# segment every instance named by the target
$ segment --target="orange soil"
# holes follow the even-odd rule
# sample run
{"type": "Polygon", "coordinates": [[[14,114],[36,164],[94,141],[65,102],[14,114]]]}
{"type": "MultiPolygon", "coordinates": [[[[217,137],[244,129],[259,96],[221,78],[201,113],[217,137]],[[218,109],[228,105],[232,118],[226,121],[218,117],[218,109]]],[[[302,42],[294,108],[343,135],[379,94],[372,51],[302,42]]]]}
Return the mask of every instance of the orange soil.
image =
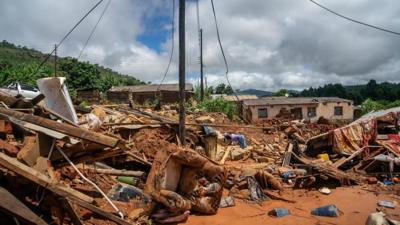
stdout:
{"type": "MultiPolygon", "coordinates": [[[[389,195],[376,195],[371,192],[363,190],[359,187],[341,187],[343,188],[332,189],[331,195],[324,195],[316,191],[311,191],[297,190],[293,191],[287,190],[283,197],[296,201],[296,203],[289,203],[273,200],[263,202],[262,205],[253,204],[249,204],[236,199],[236,206],[234,207],[219,209],[218,214],[213,216],[203,216],[191,215],[186,224],[195,225],[208,225],[212,224],[225,225],[247,224],[256,225],[260,224],[289,225],[309,225],[323,225],[325,224],[330,225],[334,224],[339,225],[360,225],[365,223],[369,214],[376,211],[378,200],[387,200],[400,202],[399,196],[389,195]],[[334,204],[344,213],[336,218],[321,217],[310,215],[311,210],[317,207],[323,206],[329,204],[334,204]],[[275,207],[283,207],[287,208],[291,211],[291,215],[279,218],[274,218],[267,215],[268,211],[275,207]]],[[[393,209],[384,209],[384,211],[391,219],[400,220],[400,205],[393,209]]]]}

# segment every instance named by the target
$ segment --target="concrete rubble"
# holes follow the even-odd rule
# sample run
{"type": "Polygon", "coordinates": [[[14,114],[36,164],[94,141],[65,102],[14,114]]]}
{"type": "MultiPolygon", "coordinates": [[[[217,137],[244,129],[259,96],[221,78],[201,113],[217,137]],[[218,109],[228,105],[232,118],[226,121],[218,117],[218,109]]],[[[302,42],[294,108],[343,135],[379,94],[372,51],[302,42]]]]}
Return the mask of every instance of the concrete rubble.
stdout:
{"type": "MultiPolygon", "coordinates": [[[[15,218],[28,224],[148,224],[150,220],[159,223],[177,223],[186,221],[191,214],[215,215],[220,207],[235,207],[235,200],[242,200],[249,204],[263,202],[271,199],[291,203],[296,201],[281,194],[288,190],[298,189],[323,188],[331,193],[332,187],[359,185],[376,185],[397,187],[400,180],[400,143],[399,128],[400,108],[365,116],[348,125],[340,127],[327,123],[322,124],[278,119],[263,124],[249,125],[239,121],[232,121],[220,113],[191,112],[187,118],[187,146],[181,146],[178,140],[177,110],[170,106],[165,106],[159,111],[148,108],[130,107],[126,105],[94,105],[88,108],[73,107],[68,95],[63,95],[64,103],[52,96],[50,102],[44,95],[29,101],[0,94],[0,163],[1,196],[0,209],[5,214],[4,221],[12,223],[15,218]],[[227,142],[224,137],[226,132],[243,135],[248,145],[243,149],[234,141],[227,142]],[[67,113],[54,106],[56,103],[69,109],[67,113]]],[[[59,93],[65,93],[66,89],[59,89],[59,93]]]]}

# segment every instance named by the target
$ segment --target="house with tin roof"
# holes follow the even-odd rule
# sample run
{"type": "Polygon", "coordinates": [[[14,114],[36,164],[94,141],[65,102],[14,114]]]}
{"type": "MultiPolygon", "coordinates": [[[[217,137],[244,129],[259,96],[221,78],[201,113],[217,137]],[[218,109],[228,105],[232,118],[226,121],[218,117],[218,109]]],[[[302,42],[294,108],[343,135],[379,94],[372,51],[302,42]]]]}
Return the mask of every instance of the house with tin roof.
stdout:
{"type": "Polygon", "coordinates": [[[242,103],[242,118],[249,122],[260,122],[274,118],[299,119],[307,119],[312,121],[316,121],[321,117],[333,121],[352,121],[354,117],[353,113],[354,109],[353,101],[336,97],[264,97],[266,98],[243,100],[242,103]]]}
{"type": "MultiPolygon", "coordinates": [[[[131,101],[142,104],[148,101],[153,102],[155,101],[155,99],[160,97],[163,103],[172,103],[179,102],[179,84],[150,84],[146,85],[123,86],[113,87],[107,91],[107,99],[112,102],[119,103],[127,103],[131,101]]],[[[192,97],[193,97],[194,93],[193,85],[188,83],[185,86],[186,101],[187,100],[192,97]]]]}

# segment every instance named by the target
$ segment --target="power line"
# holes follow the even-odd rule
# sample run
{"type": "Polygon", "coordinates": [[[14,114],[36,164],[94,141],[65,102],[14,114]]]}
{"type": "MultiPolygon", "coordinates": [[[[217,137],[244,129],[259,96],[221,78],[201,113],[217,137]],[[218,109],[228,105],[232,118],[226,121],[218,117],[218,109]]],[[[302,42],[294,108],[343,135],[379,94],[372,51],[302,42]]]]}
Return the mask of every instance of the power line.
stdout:
{"type": "MultiPolygon", "coordinates": [[[[97,8],[98,5],[104,1],[105,0],[99,0],[99,2],[94,5],[77,23],[74,26],[60,41],[57,45],[59,47],[63,42],[76,28],[95,8],[97,8]]],[[[50,57],[55,51],[55,49],[53,49],[40,64],[37,68],[33,74],[36,74],[44,64],[50,57]]]]}
{"type": "Polygon", "coordinates": [[[108,0],[108,1],[98,20],[92,30],[86,41],[77,58],[79,61],[79,59],[81,56],[86,47],[87,47],[88,43],[92,37],[97,27],[101,20],[108,8],[111,2],[111,0],[108,0]]]}
{"type": "Polygon", "coordinates": [[[309,1],[311,2],[323,9],[331,13],[340,17],[356,23],[369,27],[382,31],[393,34],[398,35],[400,35],[400,33],[376,26],[359,21],[348,17],[338,13],[316,2],[312,0],[309,1]]]}
{"type": "Polygon", "coordinates": [[[224,61],[226,69],[226,71],[225,76],[229,86],[230,86],[232,90],[238,101],[239,103],[239,99],[235,90],[233,89],[228,77],[229,69],[226,57],[224,51],[221,41],[219,32],[218,23],[215,10],[214,4],[213,0],[211,0],[211,3],[214,17],[216,29],[218,42],[220,47],[221,51],[224,61]]]}
{"type": "Polygon", "coordinates": [[[200,23],[199,8],[199,0],[196,0],[196,7],[197,21],[197,25],[198,35],[200,32],[200,23]]]}
{"type": "Polygon", "coordinates": [[[172,0],[173,4],[172,9],[172,16],[171,20],[172,30],[171,37],[172,41],[171,45],[171,51],[169,61],[163,77],[163,78],[160,83],[157,89],[158,90],[160,90],[160,88],[164,81],[169,71],[170,66],[172,61],[174,50],[174,41],[175,23],[175,0],[172,0]]]}

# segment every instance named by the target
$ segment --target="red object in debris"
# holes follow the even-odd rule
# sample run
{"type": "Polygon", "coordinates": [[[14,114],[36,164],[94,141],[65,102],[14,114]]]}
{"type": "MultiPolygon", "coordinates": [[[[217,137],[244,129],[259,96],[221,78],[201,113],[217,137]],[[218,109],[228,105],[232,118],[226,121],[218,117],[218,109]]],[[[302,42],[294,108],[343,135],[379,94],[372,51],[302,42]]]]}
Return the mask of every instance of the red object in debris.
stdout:
{"type": "Polygon", "coordinates": [[[387,135],[389,139],[394,140],[399,143],[400,143],[400,135],[394,134],[389,134],[387,135]]]}
{"type": "Polygon", "coordinates": [[[378,181],[376,177],[368,177],[367,180],[368,184],[376,184],[378,181]]]}
{"type": "Polygon", "coordinates": [[[11,134],[12,134],[12,124],[9,122],[2,120],[0,120],[0,133],[11,134]]]}

